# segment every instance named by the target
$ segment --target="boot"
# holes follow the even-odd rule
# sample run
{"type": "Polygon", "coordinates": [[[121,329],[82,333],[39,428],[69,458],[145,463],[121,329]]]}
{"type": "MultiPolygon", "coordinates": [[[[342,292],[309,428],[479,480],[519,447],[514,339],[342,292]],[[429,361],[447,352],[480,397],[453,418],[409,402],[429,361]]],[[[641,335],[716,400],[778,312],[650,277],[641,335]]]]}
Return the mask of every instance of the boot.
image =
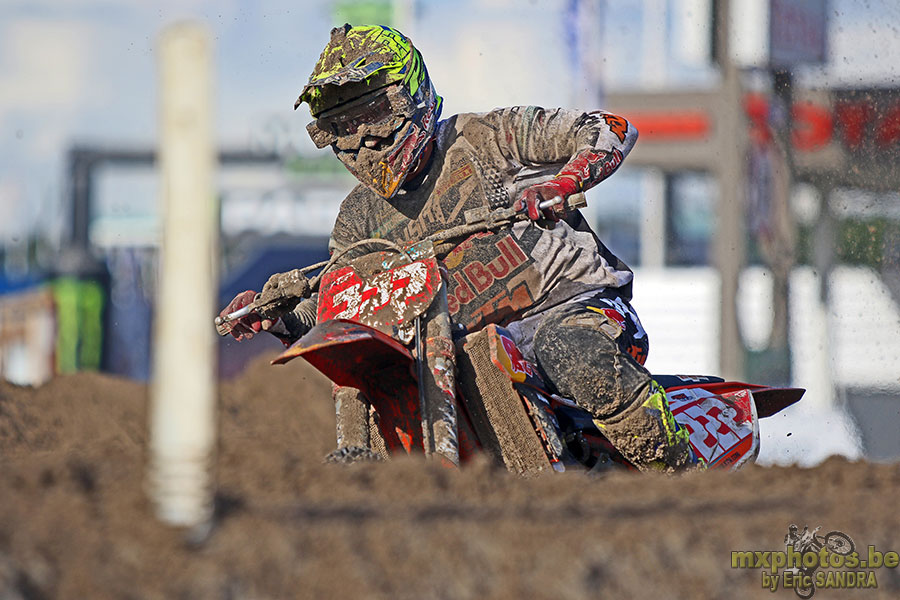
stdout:
{"type": "Polygon", "coordinates": [[[631,408],[608,419],[593,418],[594,424],[625,458],[640,469],[672,472],[695,468],[705,468],[702,458],[697,457],[691,450],[688,431],[676,422],[669,407],[665,392],[657,382],[651,379],[649,384],[641,393],[631,408]]]}

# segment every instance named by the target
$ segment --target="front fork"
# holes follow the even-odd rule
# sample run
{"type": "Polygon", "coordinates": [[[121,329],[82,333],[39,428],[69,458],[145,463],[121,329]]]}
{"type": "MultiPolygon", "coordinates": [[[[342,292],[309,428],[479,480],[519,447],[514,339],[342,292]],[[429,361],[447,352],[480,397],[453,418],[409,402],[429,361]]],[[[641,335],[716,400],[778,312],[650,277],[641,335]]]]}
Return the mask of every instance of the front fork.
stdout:
{"type": "MultiPolygon", "coordinates": [[[[445,464],[459,465],[459,422],[456,393],[456,362],[447,297],[446,284],[442,284],[441,288],[428,310],[417,318],[416,326],[414,375],[418,384],[419,412],[421,419],[424,454],[430,458],[436,457],[445,464]]],[[[381,454],[387,454],[378,426],[377,419],[364,395],[354,388],[335,386],[333,393],[336,413],[338,448],[358,446],[370,448],[381,454]]]]}
{"type": "Polygon", "coordinates": [[[419,387],[419,395],[425,453],[428,458],[437,455],[441,461],[459,465],[458,416],[456,406],[456,360],[448,305],[446,284],[443,285],[426,313],[417,318],[416,358],[419,387]]]}

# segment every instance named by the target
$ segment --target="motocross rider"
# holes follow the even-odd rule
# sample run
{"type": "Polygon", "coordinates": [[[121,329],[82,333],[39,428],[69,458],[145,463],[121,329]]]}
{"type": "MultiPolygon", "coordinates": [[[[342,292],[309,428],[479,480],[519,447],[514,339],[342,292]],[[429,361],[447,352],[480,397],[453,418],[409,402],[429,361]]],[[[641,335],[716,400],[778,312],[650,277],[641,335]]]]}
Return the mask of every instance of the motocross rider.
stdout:
{"type": "MultiPolygon", "coordinates": [[[[568,211],[562,202],[541,210],[541,201],[565,198],[593,187],[615,172],[638,138],[634,126],[623,118],[603,111],[583,111],[520,106],[439,119],[442,107],[420,54],[407,37],[387,26],[336,27],[294,108],[306,102],[314,119],[306,128],[318,148],[329,147],[360,182],[343,201],[328,245],[332,254],[363,238],[381,238],[400,243],[411,242],[464,222],[468,210],[514,206],[529,217],[502,231],[471,236],[441,257],[448,270],[448,302],[455,326],[473,332],[492,322],[507,328],[525,357],[534,362],[554,389],[591,413],[598,428],[627,459],[642,469],[675,470],[692,464],[687,431],[676,425],[663,391],[643,365],[648,351],[648,337],[631,305],[633,272],[606,248],[577,210],[568,211]]],[[[240,340],[264,329],[291,343],[315,325],[315,294],[285,314],[249,315],[234,324],[232,335],[240,340]]],[[[254,291],[239,294],[221,314],[227,314],[253,301],[254,291]]],[[[277,285],[277,274],[265,286],[277,285]]]]}

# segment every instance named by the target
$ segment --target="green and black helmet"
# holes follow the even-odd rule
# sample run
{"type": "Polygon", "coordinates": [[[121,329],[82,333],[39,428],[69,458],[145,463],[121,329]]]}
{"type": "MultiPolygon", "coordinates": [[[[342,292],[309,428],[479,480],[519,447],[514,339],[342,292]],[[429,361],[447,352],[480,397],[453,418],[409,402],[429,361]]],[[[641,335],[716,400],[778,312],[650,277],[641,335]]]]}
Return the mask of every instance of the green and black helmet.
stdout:
{"type": "Polygon", "coordinates": [[[441,111],[442,99],[435,92],[421,55],[408,38],[395,29],[383,26],[344,26],[332,30],[331,38],[295,104],[307,103],[314,120],[307,128],[317,147],[332,146],[337,156],[361,182],[387,199],[394,195],[432,136],[441,111]]]}

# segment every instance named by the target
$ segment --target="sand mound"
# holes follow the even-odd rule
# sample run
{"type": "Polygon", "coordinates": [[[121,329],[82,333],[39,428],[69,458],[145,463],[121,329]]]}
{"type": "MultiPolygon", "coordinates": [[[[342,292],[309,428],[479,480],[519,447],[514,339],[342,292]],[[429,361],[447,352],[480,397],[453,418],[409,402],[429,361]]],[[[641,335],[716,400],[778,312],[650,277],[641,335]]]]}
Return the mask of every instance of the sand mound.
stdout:
{"type": "MultiPolygon", "coordinates": [[[[347,467],[322,465],[322,457],[334,446],[334,422],[329,383],[299,360],[280,368],[261,361],[221,389],[217,503],[221,518],[206,543],[191,545],[182,533],[156,523],[143,490],[147,388],[137,383],[91,374],[61,377],[36,390],[0,384],[0,598],[393,598],[708,597],[763,598],[760,570],[731,568],[732,550],[780,550],[789,523],[847,532],[859,548],[900,551],[900,517],[892,504],[900,489],[899,467],[832,459],[813,469],[750,467],[738,473],[710,473],[671,477],[616,473],[596,479],[574,473],[529,480],[517,479],[481,460],[461,471],[449,471],[416,459],[347,467]]],[[[878,589],[854,591],[861,598],[897,597],[900,592],[900,569],[875,568],[878,589]]],[[[848,592],[819,589],[817,597],[845,597],[848,592]]],[[[779,589],[778,596],[794,597],[792,592],[779,589]]]]}

